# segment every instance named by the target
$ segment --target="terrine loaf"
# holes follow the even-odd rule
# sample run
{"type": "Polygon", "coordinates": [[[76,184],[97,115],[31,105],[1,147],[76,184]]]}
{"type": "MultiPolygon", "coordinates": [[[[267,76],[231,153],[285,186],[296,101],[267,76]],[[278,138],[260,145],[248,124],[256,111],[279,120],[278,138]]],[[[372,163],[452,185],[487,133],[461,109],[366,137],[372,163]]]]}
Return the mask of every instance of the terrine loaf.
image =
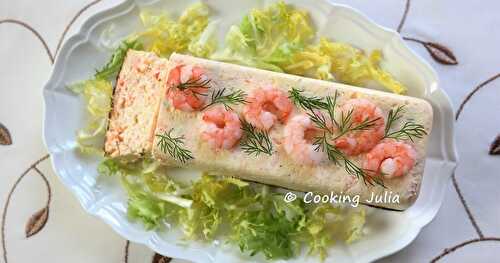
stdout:
{"type": "Polygon", "coordinates": [[[170,56],[170,69],[166,82],[167,89],[162,95],[152,148],[153,156],[167,165],[196,167],[203,170],[300,191],[359,196],[360,202],[367,203],[375,196],[391,196],[370,205],[402,210],[410,206],[418,195],[423,173],[426,151],[425,147],[432,124],[432,108],[426,100],[329,82],[224,63],[177,54],[170,56]]]}
{"type": "Polygon", "coordinates": [[[403,211],[417,199],[423,174],[427,141],[432,127],[432,107],[425,100],[330,82],[312,79],[176,54],[167,60],[145,52],[129,51],[117,81],[105,146],[106,155],[113,157],[139,157],[146,154],[169,166],[192,167],[215,173],[300,191],[358,197],[360,202],[403,211]]]}
{"type": "Polygon", "coordinates": [[[168,72],[168,60],[159,58],[152,53],[130,50],[127,54],[116,82],[113,98],[112,108],[110,115],[104,150],[107,155],[113,157],[122,156],[120,157],[129,156],[132,158],[136,158],[151,152],[151,145],[154,134],[153,133],[156,127],[157,113],[162,96],[166,86],[161,81],[168,72]]]}

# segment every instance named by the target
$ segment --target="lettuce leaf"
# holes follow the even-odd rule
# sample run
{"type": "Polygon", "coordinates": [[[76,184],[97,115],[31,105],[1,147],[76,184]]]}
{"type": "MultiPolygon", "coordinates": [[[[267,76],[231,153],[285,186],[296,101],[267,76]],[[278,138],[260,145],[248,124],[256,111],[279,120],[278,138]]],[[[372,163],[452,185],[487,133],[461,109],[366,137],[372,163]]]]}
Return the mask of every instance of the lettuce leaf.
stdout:
{"type": "Polygon", "coordinates": [[[382,58],[382,54],[380,50],[374,50],[368,57],[363,51],[345,43],[334,42],[322,37],[318,45],[309,44],[304,49],[292,54],[292,58],[284,63],[279,64],[285,72],[324,80],[330,80],[358,86],[365,86],[370,81],[374,81],[386,89],[398,94],[402,94],[406,92],[406,87],[395,79],[387,72],[380,67],[380,63],[382,58]]]}
{"type": "Polygon", "coordinates": [[[73,92],[82,96],[85,100],[87,112],[89,113],[87,124],[86,126],[78,131],[76,140],[78,149],[85,154],[91,154],[102,155],[102,149],[103,136],[107,127],[107,120],[109,112],[111,109],[111,99],[113,91],[111,82],[103,79],[92,79],[73,84],[67,87],[73,92]]]}
{"type": "Polygon", "coordinates": [[[306,12],[297,9],[281,1],[262,9],[253,9],[242,20],[238,26],[232,26],[226,35],[225,42],[226,46],[223,51],[215,53],[209,58],[279,72],[284,72],[318,79],[335,81],[358,86],[366,86],[369,82],[373,81],[395,93],[401,94],[406,92],[406,87],[395,79],[386,71],[380,67],[382,56],[381,50],[375,50],[369,55],[349,44],[330,41],[325,38],[321,38],[318,44],[313,43],[315,31],[306,12]]]}
{"type": "Polygon", "coordinates": [[[216,24],[209,24],[208,20],[210,11],[207,5],[201,2],[190,5],[176,21],[170,18],[166,12],[156,12],[149,10],[145,10],[140,13],[140,17],[144,30],[130,36],[129,40],[136,40],[143,44],[145,50],[153,52],[160,56],[167,57],[174,52],[187,53],[201,57],[207,57],[216,49],[216,42],[213,36],[216,29],[216,24]]]}
{"type": "Polygon", "coordinates": [[[335,240],[343,240],[350,243],[360,238],[365,221],[365,214],[363,209],[354,210],[332,206],[328,204],[306,204],[300,198],[290,203],[285,202],[282,195],[274,192],[268,186],[246,182],[235,178],[218,176],[205,173],[197,180],[187,185],[177,183],[168,176],[168,169],[149,159],[128,163],[115,159],[106,159],[99,165],[98,170],[102,176],[114,175],[119,176],[129,196],[128,207],[128,215],[131,220],[140,222],[148,229],[161,228],[165,223],[179,225],[187,241],[192,239],[208,241],[225,237],[227,241],[239,247],[241,251],[250,255],[262,254],[268,259],[288,259],[298,254],[303,246],[308,246],[310,254],[318,255],[322,259],[326,258],[328,249],[335,240]]]}
{"type": "Polygon", "coordinates": [[[400,83],[394,79],[386,72],[380,68],[379,64],[383,55],[380,50],[375,50],[368,56],[365,55],[363,51],[343,43],[332,42],[322,37],[319,44],[316,48],[321,55],[325,55],[329,57],[331,62],[331,70],[335,75],[339,81],[349,84],[361,86],[365,85],[369,80],[373,80],[394,93],[401,94],[406,92],[406,88],[400,83]]]}
{"type": "Polygon", "coordinates": [[[97,70],[94,76],[97,80],[98,79],[108,80],[112,78],[116,78],[116,74],[117,75],[121,68],[127,53],[128,49],[141,50],[143,45],[136,40],[125,40],[121,42],[120,47],[116,48],[109,61],[101,69],[97,70]]]}
{"type": "Polygon", "coordinates": [[[196,40],[194,39],[189,43],[188,48],[189,53],[195,56],[207,58],[215,51],[216,47],[216,41],[214,36],[219,22],[217,21],[210,21],[207,25],[203,31],[196,40]]]}
{"type": "Polygon", "coordinates": [[[150,230],[158,227],[163,220],[167,217],[167,213],[172,211],[174,207],[168,203],[156,198],[150,194],[145,192],[135,191],[129,191],[129,198],[127,212],[127,216],[132,220],[140,221],[144,226],[146,230],[150,230]]]}
{"type": "Polygon", "coordinates": [[[255,50],[257,57],[265,59],[271,57],[278,49],[284,45],[290,45],[304,43],[312,38],[315,33],[309,23],[309,19],[307,13],[293,8],[287,5],[283,2],[279,2],[263,9],[253,9],[248,15],[244,17],[240,25],[240,29],[243,35],[250,41],[246,43],[255,50]]]}
{"type": "Polygon", "coordinates": [[[357,209],[351,212],[343,223],[344,225],[340,228],[343,229],[344,234],[343,238],[347,244],[352,243],[362,238],[364,226],[366,222],[366,210],[362,209],[357,209]]]}
{"type": "Polygon", "coordinates": [[[305,208],[304,204],[297,200],[290,203],[285,202],[282,195],[270,192],[268,186],[261,186],[259,191],[254,192],[255,198],[254,203],[235,217],[232,217],[230,241],[237,244],[242,252],[248,252],[251,256],[261,252],[268,259],[286,259],[291,258],[300,251],[301,241],[297,238],[301,228],[305,219],[305,208]]]}
{"type": "Polygon", "coordinates": [[[226,36],[226,47],[224,51],[213,55],[212,59],[220,60],[275,71],[282,72],[283,70],[280,64],[285,63],[291,59],[293,54],[302,49],[306,42],[310,41],[314,36],[314,31],[310,23],[307,12],[295,9],[281,1],[263,9],[253,9],[246,15],[238,26],[232,26],[226,36]]]}
{"type": "Polygon", "coordinates": [[[332,245],[334,232],[332,226],[341,223],[339,215],[342,215],[342,210],[337,207],[325,204],[321,204],[309,210],[301,235],[308,244],[309,250],[308,254],[319,254],[321,260],[326,259],[328,247],[332,245]]]}
{"type": "Polygon", "coordinates": [[[126,160],[116,159],[104,159],[99,165],[97,170],[101,176],[118,176],[129,197],[128,203],[127,214],[130,220],[140,222],[149,230],[161,227],[167,219],[174,223],[180,210],[191,206],[192,201],[182,197],[180,190],[182,186],[174,182],[165,175],[165,170],[159,166],[157,162],[146,157],[145,159],[132,162],[126,160]]]}

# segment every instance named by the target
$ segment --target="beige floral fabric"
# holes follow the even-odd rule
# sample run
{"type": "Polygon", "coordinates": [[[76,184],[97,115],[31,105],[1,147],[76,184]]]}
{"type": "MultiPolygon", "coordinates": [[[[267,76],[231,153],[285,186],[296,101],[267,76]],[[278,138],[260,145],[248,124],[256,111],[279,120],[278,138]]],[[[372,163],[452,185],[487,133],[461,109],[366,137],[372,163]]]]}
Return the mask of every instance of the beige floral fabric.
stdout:
{"type": "MultiPolygon", "coordinates": [[[[1,258],[5,263],[30,262],[169,262],[169,258],[157,255],[142,245],[132,244],[120,237],[102,222],[84,212],[73,195],[59,182],[49,163],[47,152],[41,139],[42,123],[42,87],[50,73],[52,64],[64,39],[78,28],[85,19],[97,11],[115,4],[118,0],[29,1],[25,0],[13,1],[5,0],[0,2],[0,106],[0,150],[1,258]]],[[[401,32],[412,48],[430,62],[440,75],[442,88],[449,94],[456,110],[457,143],[461,160],[449,186],[444,203],[435,220],[428,225],[411,245],[399,252],[379,262],[489,262],[500,255],[500,229],[498,195],[500,160],[500,102],[500,52],[498,48],[500,41],[499,17],[500,2],[492,1],[370,0],[341,1],[365,13],[378,23],[401,32]]],[[[175,259],[171,262],[183,262],[175,259]]]]}

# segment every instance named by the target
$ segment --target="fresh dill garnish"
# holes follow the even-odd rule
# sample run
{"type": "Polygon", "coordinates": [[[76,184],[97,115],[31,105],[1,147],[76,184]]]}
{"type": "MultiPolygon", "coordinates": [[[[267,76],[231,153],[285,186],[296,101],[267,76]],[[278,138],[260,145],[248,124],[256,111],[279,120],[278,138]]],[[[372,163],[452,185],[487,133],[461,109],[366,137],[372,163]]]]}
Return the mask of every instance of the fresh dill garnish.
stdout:
{"type": "Polygon", "coordinates": [[[336,90],[333,97],[329,96],[324,98],[313,96],[305,96],[301,90],[293,88],[289,93],[289,98],[298,106],[306,110],[310,119],[317,128],[322,131],[322,135],[315,138],[313,144],[315,147],[315,151],[320,151],[325,152],[330,161],[337,165],[342,165],[348,174],[361,178],[365,184],[373,186],[375,184],[384,187],[383,181],[364,169],[360,168],[357,164],[352,161],[340,150],[334,145],[330,143],[351,132],[365,130],[372,128],[380,118],[366,119],[359,123],[356,123],[352,121],[354,110],[352,109],[346,112],[341,111],[338,121],[335,115],[337,104],[338,93],[336,90]]]}
{"type": "Polygon", "coordinates": [[[421,138],[425,135],[427,135],[427,133],[423,125],[419,124],[416,123],[412,121],[409,121],[404,123],[404,124],[399,130],[386,134],[384,138],[392,138],[397,140],[401,140],[408,139],[412,141],[412,143],[414,138],[421,138]]]}
{"type": "Polygon", "coordinates": [[[173,129],[171,129],[163,134],[155,134],[159,139],[157,144],[162,152],[167,153],[173,158],[183,163],[187,162],[189,160],[194,159],[192,152],[184,147],[184,136],[175,137],[172,135],[173,129]]]}
{"type": "Polygon", "coordinates": [[[388,134],[390,130],[394,123],[402,117],[401,114],[403,111],[404,105],[400,105],[402,106],[398,106],[395,110],[393,109],[392,109],[389,111],[387,120],[385,128],[385,134],[388,134]]]}
{"type": "Polygon", "coordinates": [[[395,110],[391,109],[389,112],[385,129],[385,133],[384,138],[392,138],[397,140],[410,139],[413,143],[413,138],[421,138],[425,135],[427,135],[424,125],[418,124],[411,120],[405,122],[399,130],[394,131],[390,131],[392,127],[395,123],[397,121],[401,118],[404,111],[404,105],[400,105],[395,110]]]}
{"type": "Polygon", "coordinates": [[[141,50],[142,48],[142,44],[136,40],[130,41],[125,39],[116,50],[115,50],[110,59],[101,69],[97,70],[94,76],[97,79],[108,80],[115,76],[119,72],[122,65],[126,56],[128,49],[141,50]]]}
{"type": "Polygon", "coordinates": [[[348,174],[353,175],[357,177],[362,179],[365,185],[375,186],[375,184],[380,186],[385,187],[381,178],[374,176],[372,172],[361,168],[357,164],[352,161],[341,151],[334,145],[329,142],[330,141],[329,135],[325,132],[322,136],[316,137],[313,143],[315,147],[315,151],[321,151],[326,153],[328,158],[332,162],[337,165],[342,165],[348,174]]]}
{"type": "Polygon", "coordinates": [[[195,95],[203,96],[207,96],[207,93],[210,88],[211,79],[203,79],[200,77],[194,79],[190,79],[185,82],[180,83],[177,85],[172,87],[172,88],[177,89],[181,91],[185,91],[188,90],[194,94],[195,95]]]}
{"type": "Polygon", "coordinates": [[[354,123],[352,120],[354,110],[352,109],[346,112],[342,111],[340,114],[340,119],[337,121],[335,114],[335,109],[337,105],[338,92],[336,90],[333,97],[329,96],[324,98],[314,97],[307,97],[300,94],[299,104],[306,105],[307,114],[316,127],[333,135],[335,128],[337,129],[336,136],[332,139],[334,140],[350,132],[365,130],[372,128],[380,118],[366,119],[359,123],[354,123]],[[328,113],[328,118],[323,114],[322,109],[328,113]]]}
{"type": "Polygon", "coordinates": [[[212,92],[211,97],[210,103],[203,107],[201,110],[203,110],[213,105],[218,104],[223,104],[226,110],[232,110],[232,105],[243,104],[248,103],[245,99],[246,95],[246,93],[240,90],[236,90],[231,92],[227,94],[224,94],[226,89],[224,88],[217,90],[212,92]]]}
{"type": "Polygon", "coordinates": [[[240,142],[240,145],[243,151],[248,154],[255,154],[256,156],[262,153],[272,155],[273,148],[271,140],[268,133],[265,131],[261,131],[245,120],[241,120],[242,125],[241,128],[243,132],[243,138],[240,142]]]}
{"type": "Polygon", "coordinates": [[[363,169],[358,166],[353,162],[344,156],[344,166],[347,173],[355,176],[358,178],[362,178],[365,185],[369,185],[371,186],[378,185],[384,188],[386,188],[381,177],[379,176],[374,176],[370,175],[375,173],[374,172],[369,170],[363,169]]]}
{"type": "Polygon", "coordinates": [[[335,115],[335,108],[337,104],[338,92],[336,89],[333,99],[331,96],[327,96],[326,99],[326,109],[329,115],[329,116],[333,126],[334,125],[338,127],[339,125],[336,120],[335,115]]]}
{"type": "Polygon", "coordinates": [[[315,138],[313,144],[315,147],[315,151],[321,151],[326,153],[329,160],[338,165],[340,164],[339,160],[343,159],[343,153],[339,150],[333,145],[328,142],[328,137],[327,133],[323,133],[323,135],[315,138]]]}
{"type": "Polygon", "coordinates": [[[304,91],[296,88],[292,88],[289,92],[289,98],[295,105],[300,107],[305,110],[322,109],[326,109],[328,106],[324,99],[319,97],[313,96],[307,96],[303,95],[304,91]]]}
{"type": "Polygon", "coordinates": [[[198,78],[186,80],[188,81],[181,83],[175,87],[180,90],[185,90],[191,88],[205,89],[209,89],[210,87],[211,79],[203,79],[200,77],[198,78]]]}
{"type": "Polygon", "coordinates": [[[340,128],[340,124],[336,120],[335,115],[335,111],[337,96],[337,92],[335,92],[335,96],[333,98],[329,96],[325,98],[325,102],[322,108],[316,109],[312,108],[308,109],[307,114],[311,120],[319,129],[327,131],[332,134],[334,128],[340,128]],[[323,113],[320,109],[328,111],[328,120],[323,113]]]}
{"type": "Polygon", "coordinates": [[[380,120],[380,118],[375,118],[371,119],[367,118],[360,123],[359,123],[355,125],[353,121],[352,122],[353,109],[352,109],[347,112],[348,113],[341,112],[341,119],[339,123],[338,124],[339,132],[340,134],[336,137],[339,137],[347,133],[355,131],[367,130],[368,129],[373,128],[378,120],[380,120]]]}
{"type": "Polygon", "coordinates": [[[307,114],[310,119],[314,124],[316,127],[322,130],[330,132],[333,132],[329,126],[327,119],[323,113],[319,111],[315,110],[311,110],[310,112],[307,112],[307,114]]]}

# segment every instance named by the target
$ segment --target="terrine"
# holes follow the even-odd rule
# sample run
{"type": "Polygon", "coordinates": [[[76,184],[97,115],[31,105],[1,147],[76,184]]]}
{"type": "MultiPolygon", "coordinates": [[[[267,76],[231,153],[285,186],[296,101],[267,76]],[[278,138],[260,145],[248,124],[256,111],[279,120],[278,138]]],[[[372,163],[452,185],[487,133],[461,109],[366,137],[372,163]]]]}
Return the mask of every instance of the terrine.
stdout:
{"type": "MultiPolygon", "coordinates": [[[[106,152],[113,157],[131,154],[151,153],[154,158],[169,166],[192,167],[215,173],[300,191],[358,197],[361,203],[368,203],[374,206],[402,210],[410,206],[417,198],[423,174],[426,152],[426,143],[432,127],[432,108],[428,102],[421,99],[281,73],[273,72],[176,54],[172,54],[169,60],[155,57],[147,53],[130,51],[119,77],[114,102],[106,144],[106,152]],[[356,105],[367,108],[376,118],[370,121],[368,117],[359,122],[367,121],[370,125],[365,130],[351,131],[352,135],[345,138],[332,138],[331,144],[341,150],[340,155],[331,159],[316,137],[326,133],[315,126],[318,122],[310,122],[313,116],[328,119],[329,115],[318,109],[309,108],[292,99],[293,92],[298,92],[310,98],[321,100],[321,106],[327,105],[326,98],[336,98],[335,102],[341,110],[335,108],[336,118],[343,118],[350,114],[352,123],[356,115],[356,105]],[[393,123],[395,131],[399,129],[407,122],[420,126],[417,137],[385,138],[387,122],[400,106],[405,106],[393,123]],[[267,136],[269,151],[249,151],[244,142],[248,136],[248,127],[267,136]],[[277,95],[282,101],[271,106],[262,104],[262,112],[257,113],[257,123],[252,117],[254,113],[251,107],[261,93],[277,95]],[[222,94],[235,94],[244,95],[245,99],[231,105],[211,103],[218,91],[222,94]],[[362,173],[369,177],[360,177],[349,165],[355,165],[354,169],[367,167],[376,168],[362,173]],[[164,139],[166,135],[180,143],[166,148],[164,139]],[[183,147],[184,159],[172,153],[173,147],[183,147]],[[147,62],[146,71],[137,70],[137,60],[147,62]],[[189,91],[188,96],[179,98],[179,93],[171,94],[174,90],[189,91]],[[124,129],[123,135],[115,137],[117,127],[124,129]],[[186,68],[197,80],[193,82],[186,75],[186,68]],[[376,126],[381,136],[373,135],[370,130],[376,126]],[[130,85],[126,90],[120,84],[120,79],[128,80],[123,85],[130,85]],[[384,197],[375,202],[369,202],[375,196],[384,197]],[[281,111],[286,111],[286,116],[278,116],[281,111]],[[172,81],[172,76],[177,76],[177,82],[172,81]],[[314,135],[309,135],[309,130],[314,130],[314,135]],[[222,141],[213,138],[223,136],[222,141]],[[224,122],[218,124],[217,117],[224,122]],[[241,129],[230,128],[235,125],[241,129]],[[285,98],[290,97],[290,104],[285,98]]],[[[332,134],[337,134],[342,130],[331,126],[332,134]]]]}
{"type": "Polygon", "coordinates": [[[165,89],[162,79],[168,72],[168,60],[158,58],[155,54],[141,51],[129,50],[123,64],[117,79],[113,97],[112,108],[109,117],[108,129],[106,135],[104,150],[106,154],[111,157],[126,156],[133,158],[137,158],[151,152],[151,145],[154,134],[153,133],[156,127],[157,113],[161,99],[165,89]]]}

